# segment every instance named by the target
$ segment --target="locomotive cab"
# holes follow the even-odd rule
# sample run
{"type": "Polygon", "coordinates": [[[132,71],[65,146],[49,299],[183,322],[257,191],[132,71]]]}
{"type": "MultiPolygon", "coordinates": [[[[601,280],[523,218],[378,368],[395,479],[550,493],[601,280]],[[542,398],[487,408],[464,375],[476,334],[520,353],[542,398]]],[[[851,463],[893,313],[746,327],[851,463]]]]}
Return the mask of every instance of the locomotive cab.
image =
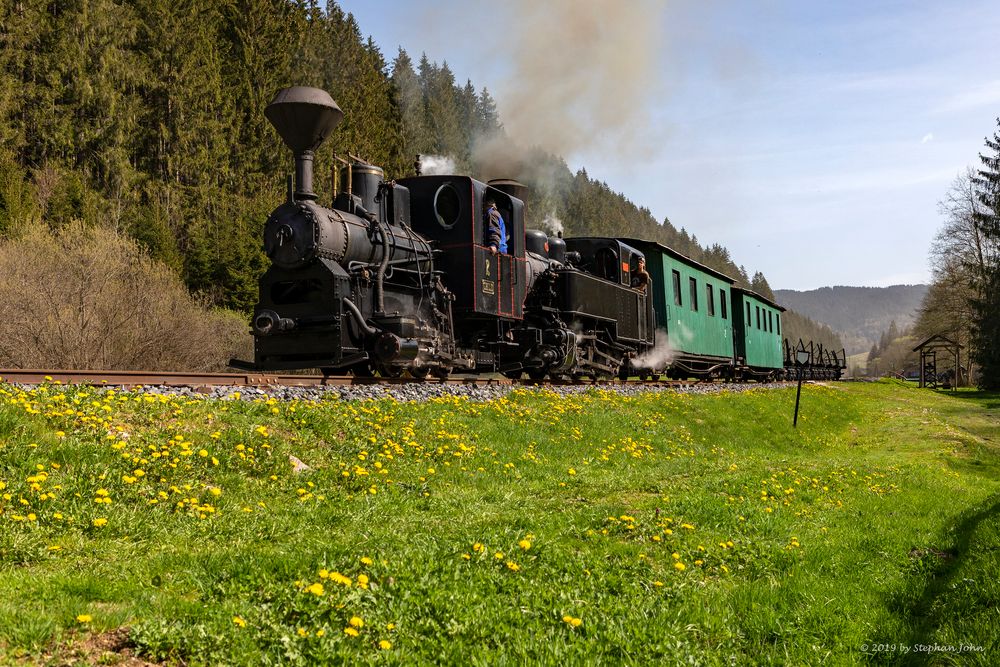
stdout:
{"type": "Polygon", "coordinates": [[[525,248],[524,205],[522,201],[499,189],[466,176],[420,176],[401,179],[397,182],[409,190],[413,230],[424,238],[433,241],[439,250],[444,251],[436,262],[455,298],[452,306],[456,319],[495,318],[521,319],[525,290],[524,272],[525,248]],[[485,217],[485,201],[493,199],[505,222],[507,237],[507,253],[492,254],[486,244],[487,228],[485,217]]]}
{"type": "Polygon", "coordinates": [[[606,238],[576,238],[564,240],[567,251],[580,253],[580,262],[578,268],[587,273],[624,286],[630,286],[633,271],[637,269],[638,260],[643,257],[643,253],[631,246],[616,239],[606,238]]]}

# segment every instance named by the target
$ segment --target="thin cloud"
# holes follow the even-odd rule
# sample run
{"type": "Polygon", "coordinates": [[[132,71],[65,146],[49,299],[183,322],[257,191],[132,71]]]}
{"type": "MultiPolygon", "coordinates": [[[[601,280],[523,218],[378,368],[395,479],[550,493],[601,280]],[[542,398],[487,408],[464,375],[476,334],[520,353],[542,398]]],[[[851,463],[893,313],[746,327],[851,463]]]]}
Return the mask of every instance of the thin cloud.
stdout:
{"type": "Polygon", "coordinates": [[[921,140],[920,144],[926,144],[934,140],[934,134],[932,133],[926,133],[921,140]]]}
{"type": "Polygon", "coordinates": [[[933,110],[940,114],[960,112],[987,107],[995,107],[1000,105],[1000,80],[996,80],[983,84],[970,86],[946,99],[933,110]]]}

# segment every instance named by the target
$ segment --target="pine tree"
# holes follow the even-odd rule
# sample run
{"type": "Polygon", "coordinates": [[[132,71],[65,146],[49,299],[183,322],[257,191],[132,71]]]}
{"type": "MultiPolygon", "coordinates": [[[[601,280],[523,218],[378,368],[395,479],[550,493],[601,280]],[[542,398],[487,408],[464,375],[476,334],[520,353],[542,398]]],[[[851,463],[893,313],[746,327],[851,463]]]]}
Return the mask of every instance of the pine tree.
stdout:
{"type": "Polygon", "coordinates": [[[432,143],[426,121],[421,84],[413,68],[412,61],[406,52],[400,48],[392,67],[392,79],[402,125],[403,153],[411,160],[418,154],[429,152],[432,143]]]}
{"type": "MultiPolygon", "coordinates": [[[[973,357],[979,367],[979,386],[985,389],[1000,389],[1000,257],[992,256],[985,264],[978,286],[978,295],[973,301],[973,324],[972,329],[973,357]]],[[[1000,242],[1000,130],[984,141],[992,153],[986,155],[980,154],[981,167],[974,180],[983,209],[975,213],[976,224],[983,236],[994,244],[1000,242]]],[[[1000,127],[1000,117],[996,120],[1000,127]]]]}

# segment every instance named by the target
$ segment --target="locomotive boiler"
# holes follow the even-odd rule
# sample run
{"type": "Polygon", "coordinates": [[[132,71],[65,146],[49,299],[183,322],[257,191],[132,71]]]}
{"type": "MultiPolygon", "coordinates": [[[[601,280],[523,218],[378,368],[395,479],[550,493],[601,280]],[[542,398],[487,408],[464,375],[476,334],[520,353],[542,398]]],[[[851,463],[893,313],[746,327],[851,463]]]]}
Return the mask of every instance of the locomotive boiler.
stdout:
{"type": "Polygon", "coordinates": [[[450,315],[451,296],[435,270],[431,245],[410,229],[407,188],[385,181],[380,168],[354,160],[345,165],[340,175],[347,185],[329,208],[319,204],[313,189],[313,155],[344,116],[327,92],[302,86],[281,90],[264,113],[295,157],[295,187],[289,186],[286,201],[273,211],[264,225],[264,249],[272,265],[259,280],[259,300],[251,322],[255,341],[255,363],[233,363],[239,367],[266,370],[309,368],[348,370],[364,375],[379,371],[386,375],[397,375],[407,368],[419,373],[452,366],[455,360],[450,315]]]}

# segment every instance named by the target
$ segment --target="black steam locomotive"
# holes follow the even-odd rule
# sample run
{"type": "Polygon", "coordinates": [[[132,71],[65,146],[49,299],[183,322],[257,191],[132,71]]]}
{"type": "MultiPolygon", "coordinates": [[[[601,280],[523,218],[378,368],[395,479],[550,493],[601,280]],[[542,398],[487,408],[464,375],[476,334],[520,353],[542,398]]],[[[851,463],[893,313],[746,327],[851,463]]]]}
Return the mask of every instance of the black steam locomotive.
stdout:
{"type": "MultiPolygon", "coordinates": [[[[312,187],[312,156],[344,116],[326,91],[296,86],[279,92],[264,113],[295,156],[295,182],[289,184],[286,202],[273,211],[264,226],[264,249],[273,264],[259,280],[260,297],[251,323],[255,342],[255,362],[230,361],[234,367],[258,370],[321,368],[323,372],[381,376],[445,377],[451,373],[503,373],[510,377],[625,377],[637,369],[636,361],[656,347],[657,317],[649,294],[630,285],[642,252],[620,238],[563,239],[525,228],[524,186],[512,181],[481,182],[466,176],[416,176],[387,182],[380,168],[355,158],[343,162],[331,207],[321,206],[312,187]],[[495,254],[486,246],[485,201],[494,201],[506,223],[508,252],[495,254]]],[[[735,355],[727,362],[714,359],[709,374],[736,374],[742,364],[735,355]]],[[[659,368],[642,367],[651,374],[670,371],[666,364],[659,368]]]]}

